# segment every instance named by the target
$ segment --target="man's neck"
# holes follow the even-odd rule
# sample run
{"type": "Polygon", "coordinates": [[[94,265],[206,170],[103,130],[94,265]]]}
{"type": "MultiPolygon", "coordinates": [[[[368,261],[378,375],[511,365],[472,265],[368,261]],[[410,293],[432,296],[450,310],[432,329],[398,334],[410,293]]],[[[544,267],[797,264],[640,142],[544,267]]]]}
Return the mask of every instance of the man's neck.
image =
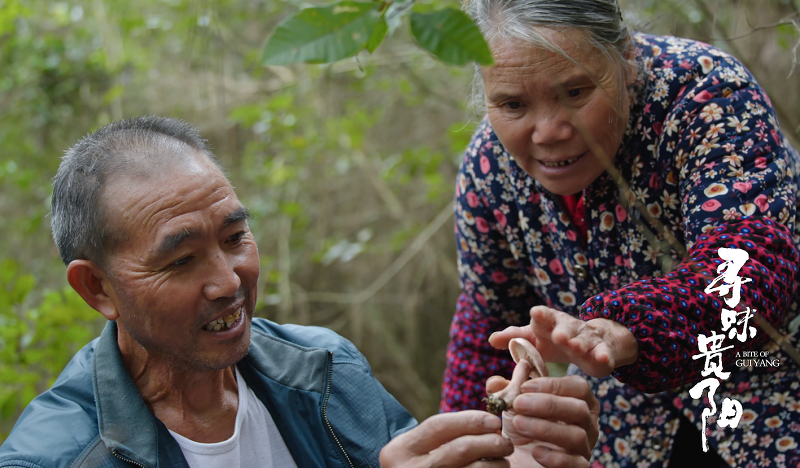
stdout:
{"type": "Polygon", "coordinates": [[[120,350],[126,367],[145,403],[153,414],[164,423],[167,428],[195,442],[206,443],[220,442],[229,439],[234,433],[236,417],[239,401],[234,365],[220,370],[200,372],[182,369],[149,353],[137,344],[124,343],[120,340],[120,350]]]}

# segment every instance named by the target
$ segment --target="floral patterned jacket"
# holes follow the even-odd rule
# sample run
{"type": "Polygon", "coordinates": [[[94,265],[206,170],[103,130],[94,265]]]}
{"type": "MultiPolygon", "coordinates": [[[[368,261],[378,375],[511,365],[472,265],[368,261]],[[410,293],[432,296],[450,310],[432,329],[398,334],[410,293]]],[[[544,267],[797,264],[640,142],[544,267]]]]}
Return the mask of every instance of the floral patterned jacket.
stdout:
{"type": "MultiPolygon", "coordinates": [[[[709,402],[691,398],[687,389],[703,378],[704,359],[698,359],[698,335],[721,331],[722,296],[703,292],[717,274],[719,247],[743,248],[750,257],[738,275],[752,279],[741,287],[740,311],[749,306],[780,331],[791,334],[796,347],[798,246],[800,231],[795,220],[800,157],[783,137],[770,101],[748,70],[735,58],[707,44],[678,38],[637,34],[633,36],[642,72],[634,93],[630,121],[613,170],[608,170],[582,192],[588,231],[584,242],[562,199],[550,193],[516,165],[485,119],[477,130],[463,160],[456,187],[456,232],[462,292],[451,329],[441,408],[442,412],[481,407],[485,380],[493,374],[509,375],[514,365],[507,353],[491,349],[486,340],[493,331],[529,322],[528,309],[542,303],[586,320],[603,316],[627,325],[639,342],[639,358],[635,364],[616,369],[612,377],[589,380],[601,403],[601,435],[593,455],[593,466],[662,467],[669,458],[682,414],[700,429],[701,413],[709,402]]],[[[732,375],[716,391],[718,416],[722,397],[737,398],[744,408],[738,428],[719,428],[713,415],[709,420],[709,445],[731,466],[800,466],[800,368],[758,329],[757,335],[742,342],[735,338],[724,341],[723,366],[732,375]],[[778,367],[746,367],[742,352],[765,350],[781,361],[778,367]]]]}

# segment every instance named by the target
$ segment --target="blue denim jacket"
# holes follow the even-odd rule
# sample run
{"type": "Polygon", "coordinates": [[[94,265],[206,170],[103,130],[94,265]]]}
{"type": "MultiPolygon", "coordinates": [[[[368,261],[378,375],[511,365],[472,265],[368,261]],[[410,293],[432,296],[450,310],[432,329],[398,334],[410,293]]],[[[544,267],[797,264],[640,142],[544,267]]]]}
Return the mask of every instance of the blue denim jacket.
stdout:
{"type": "MultiPolygon", "coordinates": [[[[248,385],[269,410],[298,467],[356,467],[379,466],[379,452],[392,438],[415,426],[417,421],[374,378],[365,357],[347,340],[326,329],[293,325],[280,325],[261,319],[253,319],[250,352],[237,366],[248,385]]],[[[188,467],[179,446],[163,424],[150,413],[123,364],[117,344],[117,323],[109,322],[101,335],[77,353],[51,388],[31,402],[0,449],[0,467],[51,468],[102,468],[139,466],[149,468],[188,467]]]]}

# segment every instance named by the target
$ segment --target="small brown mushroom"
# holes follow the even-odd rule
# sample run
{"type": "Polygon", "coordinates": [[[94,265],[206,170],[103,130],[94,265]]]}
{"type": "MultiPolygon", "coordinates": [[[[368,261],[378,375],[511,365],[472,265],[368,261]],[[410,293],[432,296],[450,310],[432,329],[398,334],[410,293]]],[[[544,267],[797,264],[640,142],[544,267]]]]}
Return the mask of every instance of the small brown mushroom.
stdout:
{"type": "Polygon", "coordinates": [[[516,364],[511,380],[507,386],[502,390],[493,394],[483,400],[486,402],[486,410],[493,414],[498,415],[512,406],[515,397],[521,393],[521,386],[526,380],[549,375],[548,370],[543,359],[538,351],[528,340],[521,338],[514,338],[509,343],[509,350],[516,364]]]}

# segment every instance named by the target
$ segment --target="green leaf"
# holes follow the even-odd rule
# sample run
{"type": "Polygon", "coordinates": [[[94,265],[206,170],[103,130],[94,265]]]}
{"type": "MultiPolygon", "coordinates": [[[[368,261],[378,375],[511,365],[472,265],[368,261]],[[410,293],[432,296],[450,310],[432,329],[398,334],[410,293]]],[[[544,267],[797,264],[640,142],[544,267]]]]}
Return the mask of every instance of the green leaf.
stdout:
{"type": "Polygon", "coordinates": [[[266,65],[282,65],[305,62],[310,63],[329,63],[354,55],[367,46],[374,36],[381,19],[380,4],[372,2],[343,1],[329,6],[304,9],[280,24],[268,41],[262,56],[262,63],[266,65]]]}
{"type": "Polygon", "coordinates": [[[380,20],[376,26],[365,47],[372,54],[378,48],[385,38],[387,34],[389,29],[385,21],[380,20]]]}
{"type": "Polygon", "coordinates": [[[457,65],[463,65],[470,61],[474,61],[482,65],[491,65],[493,61],[488,47],[480,31],[473,21],[465,14],[457,9],[446,8],[432,13],[422,13],[412,12],[410,17],[411,31],[418,44],[446,63],[457,65]]]}

